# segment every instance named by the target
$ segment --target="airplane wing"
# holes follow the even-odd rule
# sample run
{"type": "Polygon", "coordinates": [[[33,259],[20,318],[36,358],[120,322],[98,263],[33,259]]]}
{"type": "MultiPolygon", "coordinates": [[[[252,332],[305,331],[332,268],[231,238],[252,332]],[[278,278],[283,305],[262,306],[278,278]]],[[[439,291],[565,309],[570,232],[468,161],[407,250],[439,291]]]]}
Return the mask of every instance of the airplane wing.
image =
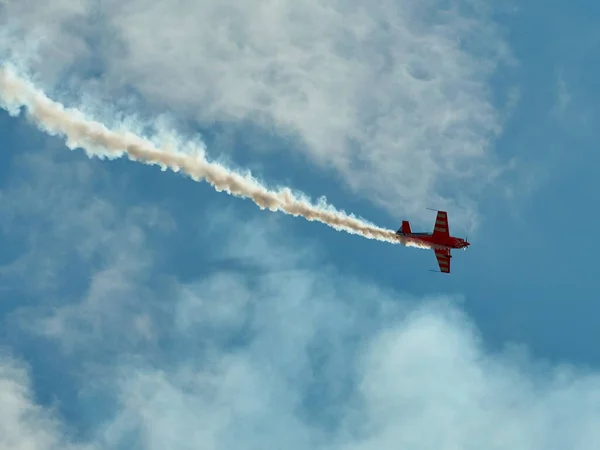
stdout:
{"type": "Polygon", "coordinates": [[[448,221],[447,212],[443,211],[438,211],[434,227],[433,236],[439,236],[448,237],[450,236],[449,229],[448,221]]]}
{"type": "Polygon", "coordinates": [[[434,252],[441,272],[446,273],[450,273],[450,263],[451,253],[450,249],[435,249],[434,252]]]}

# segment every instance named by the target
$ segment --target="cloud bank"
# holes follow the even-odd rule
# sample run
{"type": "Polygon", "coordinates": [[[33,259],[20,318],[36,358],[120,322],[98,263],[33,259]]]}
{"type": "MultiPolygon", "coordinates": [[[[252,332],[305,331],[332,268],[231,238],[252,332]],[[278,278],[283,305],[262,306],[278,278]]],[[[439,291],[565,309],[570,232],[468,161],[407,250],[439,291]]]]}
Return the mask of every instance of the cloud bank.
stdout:
{"type": "Polygon", "coordinates": [[[2,354],[0,358],[0,448],[19,450],[56,450],[60,449],[71,450],[92,450],[92,447],[85,445],[73,445],[69,440],[68,431],[52,411],[39,405],[35,401],[31,386],[31,381],[26,367],[9,356],[2,354]]]}
{"type": "MultiPolygon", "coordinates": [[[[78,89],[115,99],[133,91],[140,95],[145,105],[194,121],[206,128],[218,123],[227,133],[248,122],[288,139],[277,151],[287,153],[301,152],[318,165],[337,174],[354,193],[387,208],[394,216],[401,212],[423,219],[424,205],[455,210],[457,225],[473,219],[473,205],[482,186],[493,181],[500,172],[488,141],[501,131],[501,120],[488,83],[499,63],[507,60],[508,51],[484,1],[456,1],[443,5],[437,2],[375,1],[370,3],[310,0],[300,3],[291,0],[266,2],[209,0],[176,2],[139,0],[127,2],[87,0],[48,2],[25,0],[4,5],[4,52],[19,60],[50,88],[66,74],[78,89]]],[[[258,142],[259,149],[273,146],[258,142]]],[[[246,139],[244,150],[252,146],[246,139]]]]}
{"type": "MultiPolygon", "coordinates": [[[[86,161],[78,168],[66,162],[49,164],[42,158],[22,162],[32,176],[41,169],[45,176],[5,191],[5,198],[23,199],[23,194],[33,189],[41,194],[59,170],[63,175],[55,193],[86,200],[91,188],[104,208],[82,202],[74,216],[69,202],[50,209],[30,208],[21,201],[3,202],[3,218],[20,205],[20,222],[29,217],[27,232],[45,241],[61,240],[63,247],[41,247],[35,257],[56,257],[57,262],[73,260],[91,272],[85,287],[45,291],[46,304],[14,311],[9,324],[32,336],[43,337],[56,366],[63,367],[69,384],[78,394],[69,409],[77,412],[70,419],[36,400],[35,391],[60,388],[59,378],[36,387],[15,359],[0,359],[0,395],[16,406],[3,409],[0,422],[11,424],[8,437],[30,445],[26,449],[82,448],[103,449],[273,448],[342,450],[433,449],[501,449],[596,448],[600,443],[600,374],[571,367],[544,364],[513,347],[494,353],[485,346],[475,325],[461,310],[457,299],[441,296],[415,298],[336,271],[312,243],[286,233],[274,215],[243,221],[234,213],[209,211],[196,220],[215,230],[209,240],[219,240],[222,253],[209,255],[212,262],[202,274],[183,280],[176,271],[168,276],[158,269],[164,256],[143,250],[152,247],[156,223],[170,224],[166,211],[132,214],[125,220],[108,220],[127,212],[129,203],[98,161],[86,161]],[[96,253],[75,251],[81,235],[107,243],[96,253]],[[75,174],[84,171],[86,183],[78,183],[75,174]],[[75,417],[94,417],[93,421],[83,424],[75,417]],[[123,203],[114,202],[118,192],[123,203]]],[[[187,243],[199,251],[209,244],[198,236],[187,243]]],[[[62,277],[71,277],[58,265],[49,267],[62,277]]]]}

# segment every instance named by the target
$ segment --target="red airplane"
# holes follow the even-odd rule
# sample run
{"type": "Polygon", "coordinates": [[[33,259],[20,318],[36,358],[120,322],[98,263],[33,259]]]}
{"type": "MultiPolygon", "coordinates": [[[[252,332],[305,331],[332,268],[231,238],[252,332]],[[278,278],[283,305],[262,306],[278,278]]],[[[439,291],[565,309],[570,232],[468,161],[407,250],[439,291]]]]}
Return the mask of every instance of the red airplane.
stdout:
{"type": "Polygon", "coordinates": [[[433,247],[441,273],[450,273],[450,267],[451,249],[461,249],[466,250],[470,243],[465,239],[450,236],[448,222],[447,212],[443,211],[438,211],[433,231],[433,233],[426,233],[424,232],[412,233],[409,221],[403,221],[401,227],[395,234],[399,236],[411,238],[411,239],[433,247]]]}

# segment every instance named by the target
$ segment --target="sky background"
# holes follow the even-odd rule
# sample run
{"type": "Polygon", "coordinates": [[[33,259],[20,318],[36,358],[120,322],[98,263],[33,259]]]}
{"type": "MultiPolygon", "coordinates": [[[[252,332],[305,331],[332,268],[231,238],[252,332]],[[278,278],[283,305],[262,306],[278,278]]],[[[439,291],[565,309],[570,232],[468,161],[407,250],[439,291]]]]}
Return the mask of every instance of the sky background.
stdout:
{"type": "Polygon", "coordinates": [[[600,5],[587,1],[558,2],[396,1],[297,2],[165,1],[10,0],[0,5],[0,54],[51,97],[111,126],[157,124],[176,130],[182,140],[204,141],[209,158],[254,175],[270,187],[288,186],[393,230],[408,219],[415,230],[431,231],[435,215],[428,207],[448,210],[452,235],[469,236],[470,249],[455,252],[450,276],[429,272],[437,266],[433,252],[372,241],[279,213],[272,213],[179,175],[125,160],[89,159],[82,150],[70,151],[60,138],[47,136],[26,118],[0,113],[0,448],[24,450],[53,449],[397,449],[594,449],[600,447],[600,330],[594,238],[600,217],[596,204],[600,181],[596,118],[600,105],[600,5]]]}

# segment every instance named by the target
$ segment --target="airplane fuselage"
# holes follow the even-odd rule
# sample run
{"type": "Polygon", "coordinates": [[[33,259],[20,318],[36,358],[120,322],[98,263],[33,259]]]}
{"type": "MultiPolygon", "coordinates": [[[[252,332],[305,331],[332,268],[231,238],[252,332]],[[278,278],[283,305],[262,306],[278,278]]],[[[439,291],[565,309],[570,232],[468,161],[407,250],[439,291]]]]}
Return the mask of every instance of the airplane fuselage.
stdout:
{"type": "Polygon", "coordinates": [[[407,238],[434,247],[441,249],[464,249],[470,245],[467,241],[461,238],[450,236],[435,236],[431,233],[403,233],[399,231],[396,234],[401,237],[407,238]]]}

